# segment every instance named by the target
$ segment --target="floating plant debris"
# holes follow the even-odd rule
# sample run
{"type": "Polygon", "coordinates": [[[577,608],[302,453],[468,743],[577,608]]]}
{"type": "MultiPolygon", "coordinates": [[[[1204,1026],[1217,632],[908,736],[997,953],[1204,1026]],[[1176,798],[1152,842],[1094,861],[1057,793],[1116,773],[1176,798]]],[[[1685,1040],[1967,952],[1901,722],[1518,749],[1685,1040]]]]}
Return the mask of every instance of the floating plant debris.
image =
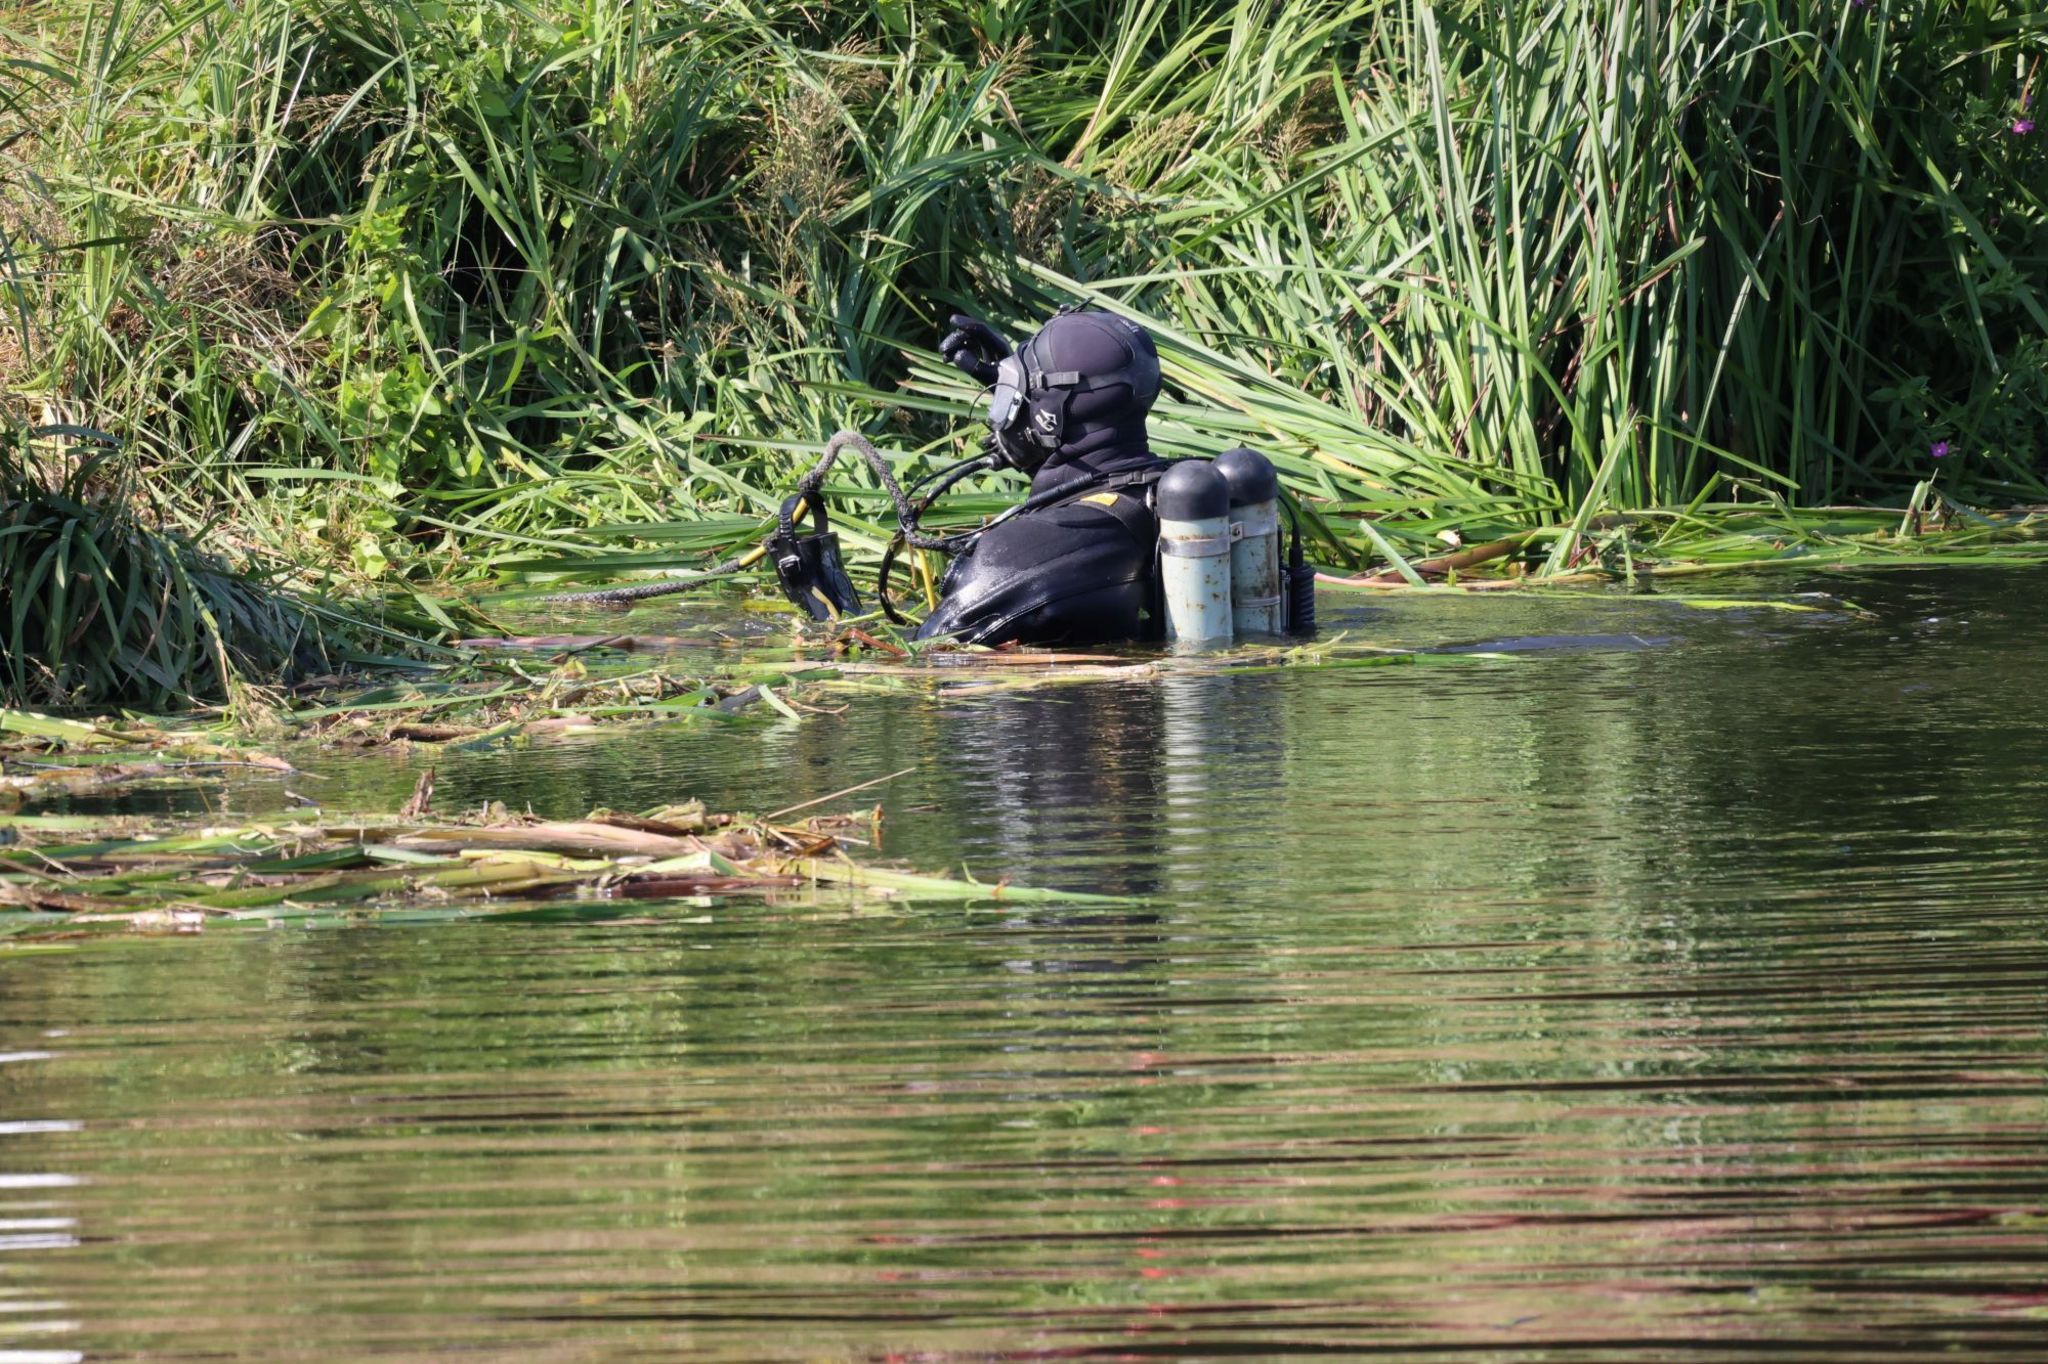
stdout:
{"type": "Polygon", "coordinates": [[[0,940],[118,928],[195,931],[212,923],[335,923],[518,915],[616,917],[619,902],[739,895],[863,901],[1115,902],[1113,898],[932,876],[855,861],[845,851],[853,829],[878,836],[882,818],[879,806],[857,817],[818,816],[798,824],[708,811],[694,802],[632,814],[599,810],[580,820],[539,820],[491,806],[470,818],[376,817],[286,819],[159,833],[136,830],[135,821],[19,818],[0,821],[0,940]]]}

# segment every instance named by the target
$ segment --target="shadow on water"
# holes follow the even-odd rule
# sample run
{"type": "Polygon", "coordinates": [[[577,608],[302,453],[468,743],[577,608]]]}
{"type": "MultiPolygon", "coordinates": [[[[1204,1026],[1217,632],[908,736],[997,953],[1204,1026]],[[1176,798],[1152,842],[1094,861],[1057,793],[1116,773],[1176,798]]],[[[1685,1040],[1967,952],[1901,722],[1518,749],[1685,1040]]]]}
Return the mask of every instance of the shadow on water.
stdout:
{"type": "MultiPolygon", "coordinates": [[[[773,809],[916,763],[882,791],[886,854],[926,867],[1141,896],[1132,908],[809,909],[675,903],[613,922],[221,935],[0,959],[0,1348],[104,1358],[441,1358],[456,1350],[527,1359],[719,1357],[999,1358],[1371,1354],[1495,1359],[2040,1356],[2048,1345],[2048,871],[2043,870],[2048,599],[2029,574],[1887,575],[1830,584],[1869,613],[1700,612],[1647,600],[1393,602],[1349,609],[1333,627],[1389,641],[1505,654],[1442,667],[1258,674],[859,698],[842,720],[628,736],[438,758],[444,801],[507,800],[552,815],[686,798],[773,809]]],[[[327,801],[403,799],[406,764],[335,757],[324,766],[327,801]]],[[[206,797],[255,807],[277,796],[254,782],[206,797]]]]}

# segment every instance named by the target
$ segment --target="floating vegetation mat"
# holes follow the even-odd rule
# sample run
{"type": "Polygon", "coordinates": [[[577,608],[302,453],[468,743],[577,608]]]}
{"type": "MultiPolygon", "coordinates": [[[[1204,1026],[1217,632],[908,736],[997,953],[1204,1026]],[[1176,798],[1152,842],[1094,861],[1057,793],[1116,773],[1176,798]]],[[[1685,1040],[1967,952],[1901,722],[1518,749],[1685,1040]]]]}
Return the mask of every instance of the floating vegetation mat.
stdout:
{"type": "MultiPolygon", "coordinates": [[[[743,895],[798,901],[1078,901],[1101,898],[878,866],[882,811],[788,822],[890,778],[758,818],[678,804],[632,813],[598,810],[579,820],[540,820],[493,806],[453,819],[432,813],[432,769],[400,813],[331,815],[318,808],[316,777],[296,765],[308,751],[414,743],[443,751],[646,724],[785,723],[842,715],[869,693],[961,691],[1296,669],[1464,666],[1495,655],[1470,648],[1398,649],[1338,634],[1296,645],[1250,644],[1213,652],[929,649],[856,622],[737,658],[704,655],[700,639],[653,635],[556,635],[473,641],[479,662],[381,677],[366,689],[333,677],[295,693],[247,694],[231,706],[177,718],[74,719],[0,709],[0,941],[13,945],[114,929],[193,931],[213,923],[321,923],[490,917],[616,917],[647,912],[632,902],[743,895]],[[202,828],[140,818],[37,813],[46,800],[222,777],[232,768],[274,772],[304,808],[245,823],[202,828]],[[634,654],[682,652],[657,663],[634,654]]],[[[1658,597],[1676,609],[1857,613],[1855,605],[1822,593],[1788,598],[1658,597]]]]}
{"type": "Polygon", "coordinates": [[[700,724],[763,722],[841,715],[865,693],[1010,689],[1102,680],[1142,681],[1175,673],[1458,664],[1449,656],[1332,637],[1291,647],[1244,646],[1222,652],[1170,656],[1157,649],[1091,653],[1032,650],[907,650],[856,627],[794,648],[763,649],[747,659],[666,659],[652,667],[623,662],[632,655],[690,651],[704,641],[669,635],[554,635],[467,641],[503,660],[390,675],[369,685],[346,686],[338,677],[290,695],[245,695],[236,705],[176,718],[71,719],[0,709],[0,812],[37,790],[76,789],[189,776],[194,769],[260,766],[290,772],[291,764],[253,745],[310,742],[351,749],[408,743],[474,748],[533,738],[594,733],[632,723],[700,724]]]}
{"type": "MultiPolygon", "coordinates": [[[[1104,897],[926,875],[852,858],[851,847],[873,860],[882,845],[883,815],[878,805],[854,815],[803,815],[905,774],[910,768],[765,816],[709,812],[697,801],[629,813],[601,809],[577,820],[543,820],[491,805],[460,817],[432,815],[434,770],[423,773],[410,801],[396,815],[329,815],[286,787],[309,807],[243,823],[200,826],[145,817],[35,813],[48,798],[127,791],[168,782],[187,784],[243,767],[273,772],[287,781],[313,776],[246,739],[224,718],[205,728],[146,719],[82,721],[0,709],[0,944],[15,946],[112,930],[197,931],[213,923],[323,924],[486,917],[619,918],[646,911],[632,902],[738,896],[840,906],[886,901],[1105,901],[1104,897]]],[[[525,709],[485,726],[422,720],[421,710],[480,719],[514,703],[503,688],[450,685],[445,694],[313,710],[314,724],[347,720],[344,742],[491,740],[533,730],[562,732],[559,698],[527,698],[525,709]]],[[[662,673],[638,673],[587,685],[616,700],[577,720],[578,728],[630,711],[649,719],[678,696],[717,715],[721,702],[762,686],[729,682],[685,684],[662,673]]]]}
{"type": "MultiPolygon", "coordinates": [[[[279,820],[166,834],[151,833],[137,821],[20,816],[0,820],[0,942],[17,943],[116,929],[190,932],[218,923],[319,924],[496,917],[622,917],[630,902],[741,895],[852,903],[882,900],[1114,902],[1106,897],[922,875],[853,861],[846,843],[880,843],[880,807],[859,816],[812,817],[799,823],[708,812],[695,803],[632,814],[598,811],[581,820],[553,821],[516,816],[493,806],[468,819],[378,818],[279,820]]],[[[424,779],[413,804],[430,800],[431,779],[424,779]]]]}
{"type": "MultiPolygon", "coordinates": [[[[473,662],[383,673],[365,682],[326,677],[288,693],[245,690],[233,705],[179,716],[71,719],[0,708],[0,814],[44,794],[183,781],[209,769],[266,768],[296,776],[294,764],[277,755],[310,743],[335,749],[431,744],[457,750],[600,732],[634,724],[778,723],[844,715],[867,695],[909,692],[940,696],[1105,681],[1136,683],[1187,675],[1397,667],[1461,667],[1502,654],[1468,646],[1394,647],[1338,632],[1298,643],[1245,643],[1219,650],[1177,652],[1154,646],[1101,651],[932,647],[893,637],[884,625],[849,623],[778,645],[760,641],[743,657],[721,656],[720,641],[658,633],[526,635],[464,641],[473,662]]],[[[1862,615],[1857,604],[1825,592],[1776,597],[1616,596],[1613,601],[1693,611],[1862,615]]],[[[1460,596],[1456,587],[1432,585],[1414,590],[1460,596]]],[[[1575,603],[1598,599],[1569,591],[1575,603]]]]}

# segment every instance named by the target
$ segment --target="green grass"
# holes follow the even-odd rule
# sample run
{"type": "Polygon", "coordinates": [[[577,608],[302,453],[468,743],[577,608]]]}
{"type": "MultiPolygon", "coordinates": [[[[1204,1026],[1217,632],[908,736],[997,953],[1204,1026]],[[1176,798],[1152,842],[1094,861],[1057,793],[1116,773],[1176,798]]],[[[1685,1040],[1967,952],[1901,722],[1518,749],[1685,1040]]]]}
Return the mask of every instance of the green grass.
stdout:
{"type": "Polygon", "coordinates": [[[140,525],[122,498],[94,487],[96,462],[84,461],[57,487],[48,486],[0,446],[0,698],[43,706],[172,708],[226,695],[237,680],[253,677],[282,681],[329,664],[326,633],[313,613],[196,550],[181,538],[140,525]]]}
{"type": "MultiPolygon", "coordinates": [[[[2038,455],[2048,444],[2048,134],[2015,135],[2048,45],[2048,16],[2015,2],[1801,5],[1764,0],[1251,3],[738,5],[300,0],[64,3],[19,11],[0,43],[0,230],[14,305],[0,375],[15,404],[120,434],[140,487],[169,524],[344,577],[459,583],[503,560],[596,554],[681,563],[744,539],[836,427],[858,424],[912,465],[951,456],[972,432],[970,391],[926,351],[947,311],[971,305],[1019,332],[1064,300],[1127,311],[1159,336],[1169,385],[1154,430],[1167,454],[1209,453],[1241,439],[1268,451],[1325,523],[1324,560],[1346,568],[1428,550],[1446,527],[1472,541],[1542,527],[1552,573],[1581,560],[1592,519],[1613,510],[1904,502],[1924,480],[1973,505],[2048,500],[2038,455]]],[[[853,470],[835,490],[855,549],[877,547],[887,509],[853,470]]]]}
{"type": "Polygon", "coordinates": [[[150,523],[137,509],[143,499],[121,475],[117,451],[49,454],[53,445],[81,432],[0,427],[0,703],[75,710],[131,709],[164,711],[235,698],[243,686],[277,688],[355,665],[404,663],[434,650],[431,641],[491,628],[477,611],[395,584],[375,592],[293,571],[232,563],[178,530],[150,523]]]}

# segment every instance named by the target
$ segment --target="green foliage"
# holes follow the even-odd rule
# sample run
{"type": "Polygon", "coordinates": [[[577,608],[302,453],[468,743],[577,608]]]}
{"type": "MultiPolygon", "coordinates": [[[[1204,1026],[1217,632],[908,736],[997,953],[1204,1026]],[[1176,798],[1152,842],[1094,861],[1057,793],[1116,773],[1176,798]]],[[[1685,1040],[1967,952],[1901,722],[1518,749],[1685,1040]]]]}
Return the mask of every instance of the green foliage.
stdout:
{"type": "Polygon", "coordinates": [[[326,662],[321,630],[298,604],[198,553],[179,537],[152,531],[137,522],[123,499],[93,490],[98,464],[87,461],[55,488],[33,475],[5,432],[0,432],[0,698],[33,705],[169,709],[225,696],[237,678],[283,681],[294,671],[326,662]]]}
{"type": "MultiPolygon", "coordinates": [[[[1268,450],[1329,520],[1340,559],[1370,550],[1359,516],[1411,547],[1448,524],[1473,532],[1556,524],[1554,567],[1602,509],[1737,501],[1895,499],[1938,470],[1956,496],[2005,502],[2048,496],[2036,460],[2048,441],[2047,133],[2023,134],[2048,20],[2011,0],[1805,5],[1779,0],[1544,0],[903,4],[289,0],[84,6],[71,0],[8,41],[0,119],[28,134],[0,154],[26,313],[0,383],[124,437],[167,514],[194,528],[225,506],[250,537],[363,574],[449,575],[485,536],[525,551],[581,545],[589,528],[759,516],[827,434],[854,417],[916,458],[950,456],[973,397],[924,351],[953,307],[984,309],[1018,332],[1069,299],[1132,311],[1161,337],[1170,388],[1154,433],[1171,454],[1246,439],[1268,450]]],[[[838,493],[857,513],[881,508],[853,474],[838,493]]]]}

